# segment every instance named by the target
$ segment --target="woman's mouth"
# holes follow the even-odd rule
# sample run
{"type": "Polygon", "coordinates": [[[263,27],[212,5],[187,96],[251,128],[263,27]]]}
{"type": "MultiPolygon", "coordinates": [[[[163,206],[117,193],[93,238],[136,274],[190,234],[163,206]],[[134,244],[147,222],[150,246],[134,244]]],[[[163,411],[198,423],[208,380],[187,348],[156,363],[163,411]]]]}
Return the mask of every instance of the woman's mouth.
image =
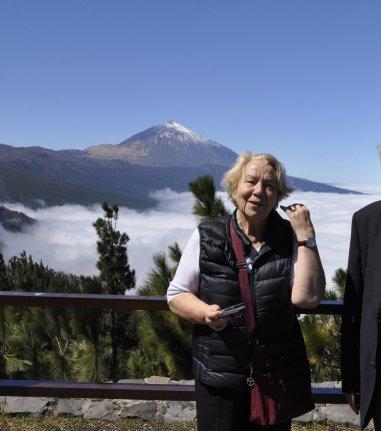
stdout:
{"type": "Polygon", "coordinates": [[[260,207],[261,206],[263,206],[263,203],[259,201],[248,201],[248,203],[252,204],[252,205],[260,207]]]}

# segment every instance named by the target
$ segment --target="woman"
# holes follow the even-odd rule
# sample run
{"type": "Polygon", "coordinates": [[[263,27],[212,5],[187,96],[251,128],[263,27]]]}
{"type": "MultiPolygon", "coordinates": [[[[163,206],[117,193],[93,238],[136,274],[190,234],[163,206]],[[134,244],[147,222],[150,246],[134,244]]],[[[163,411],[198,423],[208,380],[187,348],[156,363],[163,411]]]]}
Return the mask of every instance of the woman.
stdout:
{"type": "MultiPolygon", "coordinates": [[[[246,383],[250,351],[248,337],[244,330],[243,318],[219,317],[221,309],[242,302],[241,292],[237,276],[236,262],[229,231],[230,218],[232,218],[234,228],[242,240],[246,256],[251,258],[253,263],[248,267],[255,311],[256,329],[250,337],[261,343],[279,343],[294,336],[298,326],[293,307],[314,308],[319,304],[325,289],[325,277],[314,238],[315,234],[308,210],[303,204],[296,204],[284,209],[289,219],[285,220],[275,211],[280,200],[286,197],[292,190],[286,183],[286,173],[281,163],[273,156],[266,154],[253,154],[248,152],[241,155],[223,178],[223,184],[236,208],[232,216],[202,222],[193,233],[185,249],[175,276],[169,287],[167,295],[170,309],[178,315],[194,323],[193,354],[198,425],[198,431],[226,431],[260,429],[261,427],[250,422],[250,394],[246,383]]],[[[292,422],[288,421],[270,427],[279,430],[289,430],[292,422]]]]}

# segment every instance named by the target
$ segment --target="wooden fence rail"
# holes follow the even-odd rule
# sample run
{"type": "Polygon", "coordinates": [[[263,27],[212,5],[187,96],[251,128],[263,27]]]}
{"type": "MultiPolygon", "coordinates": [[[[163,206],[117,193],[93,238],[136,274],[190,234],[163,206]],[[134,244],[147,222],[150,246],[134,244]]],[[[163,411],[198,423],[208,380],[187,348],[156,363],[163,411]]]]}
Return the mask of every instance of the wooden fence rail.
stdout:
{"type": "MultiPolygon", "coordinates": [[[[20,306],[43,307],[75,308],[98,309],[111,309],[169,310],[165,297],[157,296],[121,295],[82,294],[62,293],[26,292],[0,291],[0,306],[20,306]]],[[[317,308],[311,309],[302,309],[296,308],[297,313],[302,314],[341,314],[342,310],[342,301],[323,300],[317,308]]]]}
{"type": "MultiPolygon", "coordinates": [[[[151,400],[166,400],[189,401],[195,399],[194,385],[168,384],[163,385],[153,384],[121,383],[95,383],[19,380],[0,379],[0,395],[15,396],[72,398],[132,399],[151,400]]],[[[134,295],[119,296],[115,295],[104,295],[36,292],[18,292],[0,291],[0,306],[47,307],[100,309],[128,309],[153,310],[169,310],[165,297],[146,297],[134,295]]],[[[336,388],[313,387],[313,394],[316,403],[323,403],[340,404],[345,403],[345,398],[340,389],[336,388]]],[[[298,314],[342,314],[342,302],[324,300],[316,309],[295,309],[298,314]]]]}

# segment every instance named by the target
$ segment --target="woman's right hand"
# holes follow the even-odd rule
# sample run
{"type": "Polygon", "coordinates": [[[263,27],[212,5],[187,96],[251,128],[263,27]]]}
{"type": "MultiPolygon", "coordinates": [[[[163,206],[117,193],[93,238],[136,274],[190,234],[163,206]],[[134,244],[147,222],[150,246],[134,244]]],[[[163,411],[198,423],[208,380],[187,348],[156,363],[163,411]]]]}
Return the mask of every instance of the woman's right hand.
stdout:
{"type": "Polygon", "coordinates": [[[230,318],[229,316],[220,318],[218,317],[221,311],[220,306],[216,304],[210,305],[201,300],[191,292],[183,292],[174,298],[169,302],[169,306],[172,311],[179,316],[193,323],[200,324],[205,324],[215,331],[220,331],[225,328],[230,318]]]}
{"type": "Polygon", "coordinates": [[[221,307],[216,304],[212,304],[214,305],[210,305],[206,308],[205,315],[205,322],[209,327],[215,331],[220,331],[224,329],[227,325],[230,319],[230,317],[229,316],[223,317],[218,317],[221,311],[221,307]]]}

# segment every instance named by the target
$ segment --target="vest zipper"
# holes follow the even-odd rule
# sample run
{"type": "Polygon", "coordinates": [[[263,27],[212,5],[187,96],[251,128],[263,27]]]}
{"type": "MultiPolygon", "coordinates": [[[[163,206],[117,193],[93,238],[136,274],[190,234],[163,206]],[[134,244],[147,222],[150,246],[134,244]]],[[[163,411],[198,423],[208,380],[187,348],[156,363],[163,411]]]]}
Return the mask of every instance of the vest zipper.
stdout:
{"type": "Polygon", "coordinates": [[[254,363],[250,361],[249,366],[250,371],[249,376],[246,380],[247,384],[249,387],[253,387],[255,386],[254,371],[254,363]]]}
{"type": "Polygon", "coordinates": [[[254,261],[252,269],[249,274],[250,275],[249,279],[250,283],[250,290],[252,297],[251,299],[253,304],[253,310],[254,316],[256,323],[258,323],[257,321],[256,302],[256,294],[255,283],[256,275],[258,271],[257,266],[256,268],[255,263],[254,261]]]}

